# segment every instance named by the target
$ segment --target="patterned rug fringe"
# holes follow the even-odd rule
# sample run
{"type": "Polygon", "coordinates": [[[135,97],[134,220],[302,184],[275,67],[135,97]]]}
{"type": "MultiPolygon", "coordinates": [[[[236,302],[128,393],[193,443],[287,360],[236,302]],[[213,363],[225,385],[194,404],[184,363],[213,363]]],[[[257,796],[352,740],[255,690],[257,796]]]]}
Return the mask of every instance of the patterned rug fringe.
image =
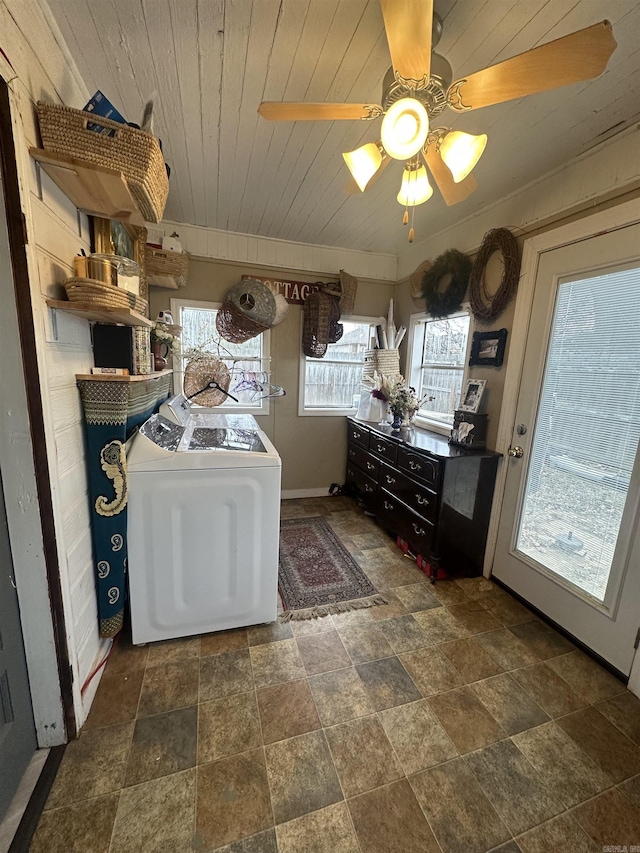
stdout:
{"type": "Polygon", "coordinates": [[[388,604],[388,601],[381,593],[371,597],[336,603],[321,605],[306,609],[286,611],[279,616],[279,621],[284,622],[306,620],[314,619],[332,614],[338,614],[368,608],[375,606],[388,604]]]}

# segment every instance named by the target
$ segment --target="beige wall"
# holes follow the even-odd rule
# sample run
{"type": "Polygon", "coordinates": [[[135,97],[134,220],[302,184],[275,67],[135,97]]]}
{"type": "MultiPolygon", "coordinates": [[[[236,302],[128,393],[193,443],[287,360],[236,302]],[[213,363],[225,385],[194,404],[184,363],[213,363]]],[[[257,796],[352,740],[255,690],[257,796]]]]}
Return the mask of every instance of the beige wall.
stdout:
{"type": "MultiPolygon", "coordinates": [[[[279,451],[282,459],[282,491],[327,489],[332,482],[344,482],[346,458],[346,429],[344,416],[298,416],[299,374],[301,354],[301,306],[291,305],[285,320],[271,331],[271,364],[272,380],[285,388],[287,396],[271,400],[270,414],[259,418],[260,424],[279,451]]],[[[229,288],[246,273],[260,277],[273,277],[273,269],[202,259],[191,259],[187,286],[177,291],[150,287],[150,314],[154,318],[160,310],[168,309],[170,298],[220,302],[229,288]]],[[[389,282],[359,281],[354,314],[376,317],[386,313],[394,288],[389,282]]],[[[319,277],[292,271],[278,270],[278,278],[315,282],[319,277]]],[[[321,280],[332,280],[325,276],[321,280]]]]}
{"type": "MultiPolygon", "coordinates": [[[[472,379],[485,379],[487,383],[482,405],[488,414],[488,426],[487,445],[489,449],[496,449],[496,440],[503,399],[505,379],[510,347],[515,305],[515,298],[494,322],[488,325],[472,324],[471,331],[487,331],[506,328],[508,332],[504,361],[502,367],[484,367],[477,366],[469,368],[468,377],[472,379]]],[[[521,254],[526,239],[619,204],[640,197],[640,190],[634,189],[629,192],[622,190],[616,197],[607,199],[592,208],[557,217],[554,221],[545,222],[544,226],[533,229],[517,237],[517,241],[521,254]]],[[[424,312],[424,306],[418,307],[411,297],[408,277],[395,287],[395,297],[397,324],[403,323],[408,327],[410,315],[424,312]]],[[[495,293],[500,284],[502,273],[502,265],[499,253],[494,253],[489,262],[486,273],[486,282],[489,293],[495,293]]],[[[401,349],[401,366],[406,366],[406,344],[401,349]]],[[[477,249],[468,252],[471,257],[475,257],[477,249]]],[[[462,243],[458,246],[454,245],[450,247],[464,249],[462,243]]],[[[426,258],[435,259],[436,254],[431,258],[427,253],[426,258]]],[[[499,227],[498,221],[493,227],[499,227]]],[[[468,300],[468,292],[464,300],[468,300]]]]}

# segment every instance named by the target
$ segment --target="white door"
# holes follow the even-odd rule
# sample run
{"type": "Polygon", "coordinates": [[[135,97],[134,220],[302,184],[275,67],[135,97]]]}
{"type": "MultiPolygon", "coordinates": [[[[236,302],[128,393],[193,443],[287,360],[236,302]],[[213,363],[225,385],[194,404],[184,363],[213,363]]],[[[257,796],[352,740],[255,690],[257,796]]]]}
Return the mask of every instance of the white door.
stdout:
{"type": "Polygon", "coordinates": [[[540,253],[510,453],[503,504],[493,571],[493,575],[626,675],[630,672],[640,617],[640,534],[638,527],[640,492],[640,225],[634,224],[540,253]]]}

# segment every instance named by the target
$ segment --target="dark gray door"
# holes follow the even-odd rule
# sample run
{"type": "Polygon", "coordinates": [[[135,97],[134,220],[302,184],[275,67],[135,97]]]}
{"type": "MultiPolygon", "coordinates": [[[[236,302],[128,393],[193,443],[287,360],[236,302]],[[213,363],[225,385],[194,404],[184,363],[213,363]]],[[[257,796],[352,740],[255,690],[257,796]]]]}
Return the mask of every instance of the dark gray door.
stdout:
{"type": "Polygon", "coordinates": [[[0,473],[0,821],[5,814],[25,770],[37,747],[16,590],[14,586],[12,557],[10,548],[2,479],[0,473]]]}

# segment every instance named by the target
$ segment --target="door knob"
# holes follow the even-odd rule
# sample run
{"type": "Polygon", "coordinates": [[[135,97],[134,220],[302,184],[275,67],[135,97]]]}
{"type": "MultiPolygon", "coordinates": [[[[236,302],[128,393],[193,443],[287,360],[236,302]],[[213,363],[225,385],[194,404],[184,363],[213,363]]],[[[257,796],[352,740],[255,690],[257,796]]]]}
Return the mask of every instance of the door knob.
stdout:
{"type": "Polygon", "coordinates": [[[508,449],[508,456],[516,458],[522,458],[524,454],[523,448],[518,446],[510,446],[508,449]]]}

